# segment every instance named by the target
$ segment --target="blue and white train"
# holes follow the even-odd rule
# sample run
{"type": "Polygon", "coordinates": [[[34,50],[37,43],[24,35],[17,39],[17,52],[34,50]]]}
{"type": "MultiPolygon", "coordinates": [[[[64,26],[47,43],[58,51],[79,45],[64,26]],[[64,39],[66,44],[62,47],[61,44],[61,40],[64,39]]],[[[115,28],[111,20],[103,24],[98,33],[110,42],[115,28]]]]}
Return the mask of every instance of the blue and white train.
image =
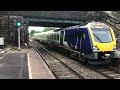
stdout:
{"type": "Polygon", "coordinates": [[[36,34],[34,35],[34,39],[36,39],[46,43],[52,46],[56,46],[63,49],[68,51],[69,52],[71,57],[75,56],[78,60],[85,62],[87,61],[92,64],[97,63],[107,63],[118,60],[117,59],[116,48],[116,41],[114,33],[112,28],[109,26],[103,23],[99,22],[91,22],[84,26],[76,25],[77,26],[72,26],[67,28],[55,30],[53,31],[49,31],[41,33],[36,34]]]}

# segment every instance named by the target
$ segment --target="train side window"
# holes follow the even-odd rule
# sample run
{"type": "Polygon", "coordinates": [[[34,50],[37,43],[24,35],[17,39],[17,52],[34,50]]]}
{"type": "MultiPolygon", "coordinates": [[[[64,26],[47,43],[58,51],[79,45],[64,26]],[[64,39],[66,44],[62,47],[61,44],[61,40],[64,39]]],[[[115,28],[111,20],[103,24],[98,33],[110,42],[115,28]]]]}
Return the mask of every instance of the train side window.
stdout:
{"type": "Polygon", "coordinates": [[[47,35],[47,40],[49,40],[49,35],[47,35]]]}
{"type": "Polygon", "coordinates": [[[55,35],[55,40],[57,40],[57,35],[55,35]]]}
{"type": "Polygon", "coordinates": [[[53,36],[53,41],[54,39],[54,34],[53,36]]]}
{"type": "Polygon", "coordinates": [[[67,41],[68,36],[66,35],[65,34],[64,41],[67,41]]]}
{"type": "Polygon", "coordinates": [[[82,36],[83,36],[83,39],[87,38],[86,37],[84,32],[82,36]]]}
{"type": "Polygon", "coordinates": [[[51,41],[52,39],[52,34],[51,36],[51,41]]]}
{"type": "Polygon", "coordinates": [[[51,41],[52,39],[52,34],[51,36],[51,41]]]}
{"type": "Polygon", "coordinates": [[[53,41],[54,39],[54,34],[53,36],[53,41]]]}
{"type": "Polygon", "coordinates": [[[74,40],[74,35],[70,35],[70,39],[72,43],[74,40]]]}
{"type": "Polygon", "coordinates": [[[53,41],[54,39],[54,34],[53,36],[53,41]]]}
{"type": "Polygon", "coordinates": [[[50,36],[48,36],[48,37],[50,41],[50,36]]]}
{"type": "Polygon", "coordinates": [[[82,35],[82,33],[79,33],[78,35],[78,39],[81,39],[82,35]]]}
{"type": "Polygon", "coordinates": [[[54,40],[56,40],[56,35],[54,35],[54,40]]]}
{"type": "Polygon", "coordinates": [[[53,41],[54,39],[54,34],[53,36],[53,41]]]}
{"type": "Polygon", "coordinates": [[[75,36],[73,34],[72,37],[72,43],[74,40],[75,36]]]}
{"type": "Polygon", "coordinates": [[[51,40],[53,40],[53,35],[51,35],[51,40]]]}
{"type": "Polygon", "coordinates": [[[51,41],[52,39],[52,34],[51,36],[51,41]]]}
{"type": "Polygon", "coordinates": [[[55,41],[56,39],[56,34],[55,36],[55,41]]]}
{"type": "Polygon", "coordinates": [[[59,35],[57,35],[57,40],[59,40],[59,35]]]}
{"type": "Polygon", "coordinates": [[[50,35],[50,40],[52,40],[52,35],[50,35]]]}
{"type": "Polygon", "coordinates": [[[53,35],[53,39],[55,40],[55,35],[53,35]]]}

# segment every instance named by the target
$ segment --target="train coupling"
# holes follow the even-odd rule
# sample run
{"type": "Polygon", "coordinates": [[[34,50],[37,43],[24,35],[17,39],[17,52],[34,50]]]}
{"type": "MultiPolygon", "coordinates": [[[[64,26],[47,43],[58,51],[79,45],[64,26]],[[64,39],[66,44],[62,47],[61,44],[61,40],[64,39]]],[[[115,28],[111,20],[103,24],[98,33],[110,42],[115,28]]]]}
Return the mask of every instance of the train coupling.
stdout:
{"type": "Polygon", "coordinates": [[[102,59],[109,59],[110,58],[110,54],[104,54],[102,57],[102,59]]]}

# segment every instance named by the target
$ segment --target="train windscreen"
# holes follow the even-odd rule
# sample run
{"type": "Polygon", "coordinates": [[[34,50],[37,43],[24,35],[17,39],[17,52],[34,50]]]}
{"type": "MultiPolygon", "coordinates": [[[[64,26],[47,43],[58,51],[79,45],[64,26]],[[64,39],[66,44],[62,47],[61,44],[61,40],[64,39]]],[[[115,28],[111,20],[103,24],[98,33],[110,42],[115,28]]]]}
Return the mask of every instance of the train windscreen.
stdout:
{"type": "Polygon", "coordinates": [[[107,43],[112,42],[112,36],[109,28],[92,28],[92,30],[94,37],[95,41],[98,42],[103,43],[107,43]]]}

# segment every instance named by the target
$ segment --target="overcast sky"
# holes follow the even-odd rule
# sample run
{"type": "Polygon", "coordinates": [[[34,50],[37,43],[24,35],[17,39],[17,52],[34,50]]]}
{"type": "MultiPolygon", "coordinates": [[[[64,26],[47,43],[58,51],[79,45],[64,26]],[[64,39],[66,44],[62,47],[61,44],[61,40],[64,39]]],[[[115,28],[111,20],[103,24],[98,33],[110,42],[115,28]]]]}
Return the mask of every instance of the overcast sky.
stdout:
{"type": "Polygon", "coordinates": [[[39,27],[29,26],[28,31],[29,29],[29,33],[31,30],[40,31],[41,31],[45,28],[43,27],[39,27]]]}

